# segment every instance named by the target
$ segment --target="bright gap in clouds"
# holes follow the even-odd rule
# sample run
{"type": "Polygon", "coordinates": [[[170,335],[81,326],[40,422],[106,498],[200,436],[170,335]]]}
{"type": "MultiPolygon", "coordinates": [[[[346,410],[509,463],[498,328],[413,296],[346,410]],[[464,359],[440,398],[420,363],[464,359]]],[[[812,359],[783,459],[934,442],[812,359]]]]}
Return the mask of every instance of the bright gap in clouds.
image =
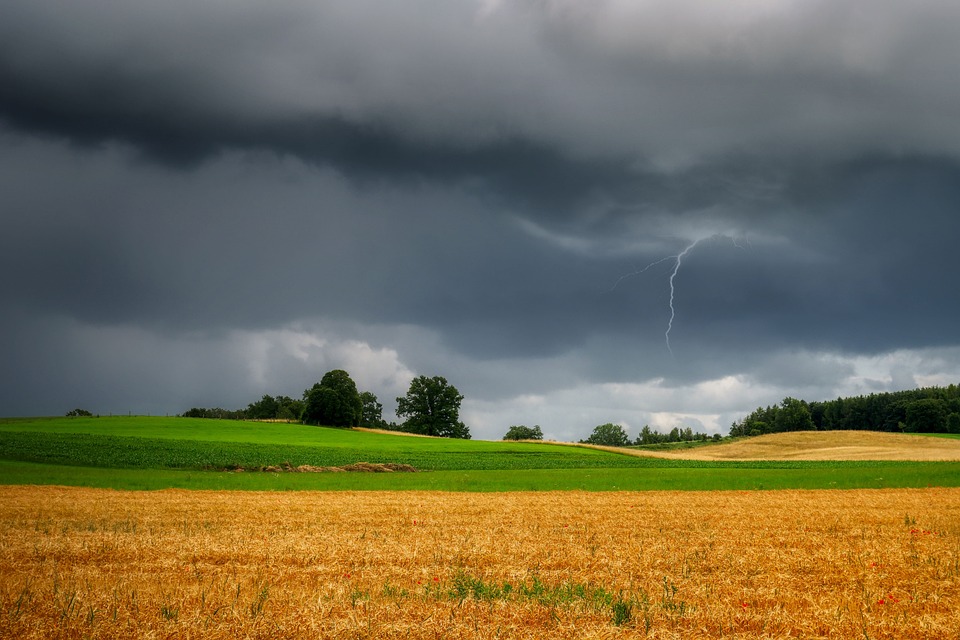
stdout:
{"type": "MultiPolygon", "coordinates": [[[[195,406],[242,408],[266,394],[297,397],[330,369],[347,369],[361,390],[373,391],[384,406],[384,418],[394,420],[395,398],[404,394],[415,375],[443,375],[465,395],[461,415],[475,439],[499,440],[512,424],[540,425],[547,439],[574,441],[587,437],[596,425],[611,422],[622,424],[633,439],[645,424],[664,433],[676,427],[726,435],[731,424],[759,406],[775,404],[787,396],[814,401],[927,386],[944,386],[960,379],[960,348],[900,350],[868,356],[828,352],[785,350],[772,352],[753,365],[752,372],[686,382],[657,378],[639,382],[591,382],[577,373],[587,364],[570,355],[563,359],[475,361],[459,357],[422,330],[370,328],[368,333],[393,336],[379,345],[331,329],[318,322],[261,331],[232,331],[217,336],[155,333],[142,328],[84,325],[74,321],[48,320],[36,329],[40,335],[58,335],[57,343],[47,345],[52,362],[41,361],[51,387],[71,390],[58,399],[57,414],[81,406],[99,413],[179,413],[195,406]],[[483,391],[491,375],[506,379],[497,392],[483,391]],[[521,379],[532,381],[524,391],[521,379]],[[563,379],[583,380],[564,385],[563,379]],[[558,380],[557,368],[566,371],[558,380]]],[[[19,384],[33,384],[14,380],[6,387],[4,405],[15,415],[37,415],[36,409],[14,403],[19,384]]],[[[27,357],[37,357],[30,344],[22,345],[27,357]]]]}
{"type": "MultiPolygon", "coordinates": [[[[663,379],[634,382],[585,383],[538,393],[491,399],[471,397],[467,387],[462,415],[476,438],[499,439],[511,425],[540,425],[547,439],[574,441],[588,437],[594,426],[610,422],[621,424],[633,439],[644,425],[665,433],[676,427],[713,434],[727,434],[731,423],[742,418],[757,407],[776,404],[788,396],[814,401],[908,389],[918,386],[945,386],[960,377],[959,348],[946,350],[903,350],[872,356],[850,356],[829,352],[785,350],[771,353],[757,367],[757,373],[732,375],[688,383],[669,383],[663,379]],[[793,364],[792,373],[785,363],[793,364]]],[[[537,376],[536,369],[527,372],[532,378],[537,376]]]]}

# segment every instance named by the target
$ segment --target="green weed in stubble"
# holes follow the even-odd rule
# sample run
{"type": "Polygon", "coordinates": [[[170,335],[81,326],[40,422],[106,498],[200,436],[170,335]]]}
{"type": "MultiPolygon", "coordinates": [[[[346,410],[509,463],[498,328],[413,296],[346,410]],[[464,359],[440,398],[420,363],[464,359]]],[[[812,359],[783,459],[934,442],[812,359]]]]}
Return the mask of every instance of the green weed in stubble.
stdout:
{"type": "Polygon", "coordinates": [[[163,603],[160,608],[160,613],[162,618],[169,621],[176,621],[178,617],[179,613],[179,607],[167,603],[163,603]]]}
{"type": "Polygon", "coordinates": [[[269,597],[269,585],[264,582],[254,599],[249,608],[251,618],[255,619],[261,615],[263,611],[266,602],[269,597]]]}
{"type": "Polygon", "coordinates": [[[18,595],[15,601],[8,607],[7,612],[10,617],[19,618],[26,607],[28,607],[33,599],[33,594],[31,588],[31,581],[27,580],[18,595]]]}
{"type": "Polygon", "coordinates": [[[612,603],[612,623],[616,626],[624,626],[632,622],[633,616],[633,600],[619,598],[612,603]]]}
{"type": "MultiPolygon", "coordinates": [[[[501,582],[489,581],[459,570],[450,580],[449,588],[445,591],[428,587],[427,591],[437,598],[454,600],[460,602],[470,599],[478,601],[532,602],[551,609],[559,608],[600,612],[606,612],[614,626],[626,626],[633,623],[635,610],[640,609],[644,612],[645,627],[648,631],[652,623],[646,594],[642,592],[638,596],[621,592],[617,595],[600,586],[576,582],[564,582],[553,585],[545,583],[536,575],[515,585],[507,581],[501,582]]],[[[682,614],[686,605],[681,602],[678,606],[671,600],[669,604],[682,614]]]]}
{"type": "Polygon", "coordinates": [[[665,575],[662,580],[663,592],[661,603],[661,608],[665,611],[682,617],[687,612],[687,605],[685,601],[677,599],[678,587],[670,580],[665,575]]]}

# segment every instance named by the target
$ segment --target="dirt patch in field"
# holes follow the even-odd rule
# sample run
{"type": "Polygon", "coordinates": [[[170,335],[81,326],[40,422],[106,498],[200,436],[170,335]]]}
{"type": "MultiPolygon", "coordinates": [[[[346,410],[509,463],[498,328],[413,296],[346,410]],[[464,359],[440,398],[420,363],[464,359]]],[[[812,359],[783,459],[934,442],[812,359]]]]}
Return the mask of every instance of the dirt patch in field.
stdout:
{"type": "Polygon", "coordinates": [[[424,438],[438,438],[436,436],[392,430],[361,427],[353,427],[349,430],[355,431],[390,435],[405,436],[424,438]]]}
{"type": "Polygon", "coordinates": [[[278,466],[274,465],[254,468],[239,467],[225,470],[237,472],[301,473],[330,473],[353,472],[376,473],[409,472],[418,472],[416,468],[410,465],[397,463],[380,463],[358,462],[342,466],[325,466],[303,465],[293,466],[288,463],[278,466]]]}
{"type": "Polygon", "coordinates": [[[647,452],[632,450],[632,454],[675,459],[731,461],[746,460],[817,460],[840,461],[847,460],[960,461],[960,440],[909,434],[859,431],[814,431],[771,434],[678,452],[647,452]]]}

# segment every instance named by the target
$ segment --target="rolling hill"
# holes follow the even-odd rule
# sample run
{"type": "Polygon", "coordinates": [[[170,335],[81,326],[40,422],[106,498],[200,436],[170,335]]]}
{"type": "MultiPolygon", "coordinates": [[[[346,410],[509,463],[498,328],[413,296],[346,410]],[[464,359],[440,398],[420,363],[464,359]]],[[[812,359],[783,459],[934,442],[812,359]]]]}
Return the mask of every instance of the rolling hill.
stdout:
{"type": "Polygon", "coordinates": [[[566,443],[481,441],[407,437],[395,434],[283,424],[137,416],[93,418],[0,419],[0,484],[48,484],[136,489],[355,490],[532,491],[581,490],[591,491],[921,487],[926,486],[960,486],[960,439],[865,432],[811,432],[770,435],[673,452],[648,452],[624,448],[601,450],[566,443]],[[289,473],[335,467],[344,470],[377,470],[387,465],[409,465],[422,473],[289,473]]]}
{"type": "Polygon", "coordinates": [[[881,460],[904,461],[960,461],[960,439],[933,437],[922,435],[864,431],[803,431],[769,434],[677,452],[657,452],[648,454],[663,458],[708,461],[802,460],[838,461],[881,460]]]}

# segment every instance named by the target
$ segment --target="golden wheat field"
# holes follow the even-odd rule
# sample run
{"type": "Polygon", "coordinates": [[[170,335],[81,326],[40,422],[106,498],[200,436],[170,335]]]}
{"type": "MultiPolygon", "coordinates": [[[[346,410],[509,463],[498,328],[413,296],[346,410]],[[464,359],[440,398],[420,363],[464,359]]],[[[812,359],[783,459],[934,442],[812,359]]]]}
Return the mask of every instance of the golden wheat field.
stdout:
{"type": "Polygon", "coordinates": [[[672,493],[552,493],[470,494],[411,492],[303,493],[136,492],[50,487],[1,487],[0,492],[0,636],[14,638],[868,638],[959,638],[960,630],[960,489],[672,493]]]}

